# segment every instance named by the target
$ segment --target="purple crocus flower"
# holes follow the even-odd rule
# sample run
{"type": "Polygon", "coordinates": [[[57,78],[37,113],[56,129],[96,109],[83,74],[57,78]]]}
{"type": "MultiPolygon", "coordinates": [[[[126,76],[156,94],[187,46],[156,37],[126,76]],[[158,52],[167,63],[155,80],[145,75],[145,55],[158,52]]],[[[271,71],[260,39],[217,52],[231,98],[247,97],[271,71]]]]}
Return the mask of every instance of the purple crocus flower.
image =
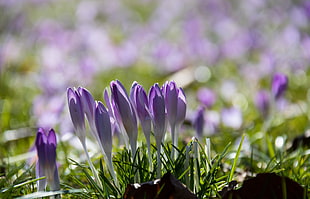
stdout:
{"type": "Polygon", "coordinates": [[[269,92],[265,90],[262,90],[258,92],[255,97],[255,104],[258,109],[263,117],[267,117],[269,112],[270,104],[270,99],[269,92]]]}
{"type": "Polygon", "coordinates": [[[200,103],[207,107],[208,108],[212,107],[215,102],[216,98],[216,97],[215,93],[211,90],[207,88],[200,88],[197,93],[197,97],[200,103]]]}
{"type": "Polygon", "coordinates": [[[177,110],[176,124],[176,128],[178,129],[180,125],[184,122],[186,115],[186,111],[187,107],[186,98],[185,94],[182,88],[179,88],[178,93],[177,110]]]}
{"type": "Polygon", "coordinates": [[[222,121],[225,126],[228,127],[235,129],[239,129],[242,125],[243,120],[242,115],[242,113],[238,108],[232,107],[231,108],[223,109],[221,113],[222,121]]]}
{"type": "Polygon", "coordinates": [[[204,127],[205,123],[205,119],[204,114],[205,108],[203,107],[199,107],[194,117],[193,121],[193,125],[196,132],[198,138],[200,139],[203,135],[204,127]]]}
{"type": "Polygon", "coordinates": [[[149,110],[149,104],[147,95],[143,87],[136,82],[134,82],[131,89],[130,96],[132,102],[136,110],[137,115],[139,119],[144,134],[147,142],[148,154],[150,168],[152,168],[152,164],[151,147],[150,141],[151,127],[152,119],[151,121],[151,116],[149,110]]]}
{"type": "Polygon", "coordinates": [[[137,115],[141,124],[144,134],[146,138],[148,147],[150,146],[150,142],[151,122],[151,116],[149,110],[149,104],[147,95],[143,87],[142,86],[135,82],[132,87],[130,95],[131,100],[136,110],[137,115]]]}
{"type": "MultiPolygon", "coordinates": [[[[97,172],[94,167],[89,156],[87,149],[86,142],[85,137],[86,139],[85,124],[85,113],[83,107],[83,103],[84,103],[85,107],[88,107],[87,103],[88,103],[85,96],[83,98],[83,102],[82,104],[81,95],[77,89],[73,88],[68,88],[67,90],[67,94],[69,109],[72,121],[75,129],[76,134],[80,141],[87,157],[88,162],[95,177],[95,181],[101,186],[97,172]]],[[[89,117],[93,117],[91,115],[91,109],[85,108],[89,110],[86,110],[87,114],[89,114],[89,117]]]]}
{"type": "MultiPolygon", "coordinates": [[[[168,82],[168,80],[164,85],[162,89],[165,97],[165,102],[167,113],[167,117],[170,125],[173,144],[175,146],[179,145],[178,144],[178,129],[181,123],[184,121],[186,112],[186,100],[185,95],[182,89],[177,87],[176,83],[173,81],[168,82]]],[[[172,152],[172,157],[174,157],[174,149],[172,152]]]]}
{"type": "Polygon", "coordinates": [[[111,107],[116,107],[112,105],[108,92],[107,88],[106,88],[103,95],[104,99],[105,100],[109,115],[110,115],[110,119],[112,127],[112,134],[115,135],[113,134],[118,133],[120,132],[120,128],[118,122],[116,121],[116,117],[114,109],[111,107]]]}
{"type": "Polygon", "coordinates": [[[152,119],[153,126],[157,149],[157,177],[161,177],[161,161],[160,157],[161,151],[161,144],[165,134],[166,130],[167,123],[167,119],[165,104],[165,100],[161,90],[157,83],[151,87],[149,94],[149,103],[150,111],[152,119]]]}
{"type": "Polygon", "coordinates": [[[136,116],[135,111],[130,101],[127,93],[126,90],[120,81],[116,80],[111,82],[110,85],[112,96],[111,94],[112,98],[114,104],[116,113],[115,114],[117,118],[118,122],[122,124],[129,138],[130,143],[132,152],[132,155],[134,155],[136,151],[137,133],[138,133],[137,124],[137,120],[136,116]]]}
{"type": "Polygon", "coordinates": [[[98,102],[96,103],[95,114],[95,124],[98,135],[100,140],[100,144],[101,144],[104,150],[105,154],[108,158],[109,159],[111,159],[112,145],[112,135],[110,118],[109,114],[107,110],[104,105],[100,102],[98,102]]]}
{"type": "Polygon", "coordinates": [[[39,178],[45,176],[46,178],[37,181],[38,191],[44,191],[46,187],[47,184],[49,184],[51,190],[54,191],[59,190],[60,188],[59,178],[58,171],[56,163],[56,148],[57,144],[56,137],[55,133],[53,129],[49,130],[48,134],[46,134],[43,128],[39,128],[37,134],[35,144],[37,150],[38,162],[37,160],[36,170],[36,174],[37,178],[39,178]]]}
{"type": "Polygon", "coordinates": [[[85,139],[85,119],[84,115],[83,106],[79,92],[74,88],[68,88],[67,91],[68,104],[71,118],[73,124],[75,129],[75,131],[80,140],[84,141],[85,139]]]}
{"type": "Polygon", "coordinates": [[[94,120],[95,102],[94,98],[93,97],[90,92],[87,89],[80,87],[79,86],[78,91],[80,98],[81,103],[83,108],[83,112],[85,113],[89,124],[92,131],[93,132],[95,132],[94,120]]]}
{"type": "Polygon", "coordinates": [[[167,125],[167,116],[165,104],[165,100],[161,90],[158,84],[156,82],[151,88],[149,94],[149,103],[150,111],[152,118],[153,127],[156,140],[159,145],[161,143],[165,133],[167,125]]]}
{"type": "Polygon", "coordinates": [[[276,73],[273,77],[272,84],[272,90],[271,90],[274,97],[277,100],[283,96],[285,91],[287,90],[288,83],[288,79],[286,75],[280,73],[276,73]]]}
{"type": "MultiPolygon", "coordinates": [[[[167,112],[167,116],[170,126],[174,128],[175,127],[177,111],[178,92],[178,89],[175,82],[173,81],[169,81],[171,82],[166,82],[163,87],[163,93],[165,97],[165,101],[167,112]]],[[[173,138],[175,136],[173,135],[172,135],[173,138]]],[[[174,129],[172,130],[174,131],[174,129]]],[[[174,132],[172,133],[174,134],[174,132]]]]}

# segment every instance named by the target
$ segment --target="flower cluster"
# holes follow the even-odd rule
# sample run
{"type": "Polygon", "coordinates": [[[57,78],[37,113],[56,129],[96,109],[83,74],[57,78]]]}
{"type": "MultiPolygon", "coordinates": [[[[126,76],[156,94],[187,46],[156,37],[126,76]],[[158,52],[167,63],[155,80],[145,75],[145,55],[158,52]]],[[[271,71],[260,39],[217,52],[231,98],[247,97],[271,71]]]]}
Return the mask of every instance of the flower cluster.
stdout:
{"type": "MultiPolygon", "coordinates": [[[[87,119],[93,136],[97,140],[102,151],[109,163],[108,164],[112,174],[114,173],[111,159],[112,145],[112,134],[119,131],[121,132],[128,147],[128,139],[133,157],[136,153],[138,130],[138,120],[140,123],[147,142],[149,154],[150,152],[150,141],[151,129],[153,128],[159,157],[161,146],[167,127],[168,122],[171,128],[173,144],[177,145],[178,129],[184,120],[186,115],[186,98],[182,88],[179,88],[174,81],[167,81],[161,88],[157,83],[152,86],[147,94],[143,86],[134,81],[128,95],[127,91],[120,81],[116,80],[110,83],[111,96],[107,90],[104,91],[104,96],[106,107],[101,101],[95,101],[90,92],[83,88],[68,88],[67,93],[69,109],[72,121],[77,136],[85,147],[85,139],[86,135],[85,126],[85,115],[87,119]]],[[[158,163],[158,168],[160,172],[160,163],[158,163]]]]}

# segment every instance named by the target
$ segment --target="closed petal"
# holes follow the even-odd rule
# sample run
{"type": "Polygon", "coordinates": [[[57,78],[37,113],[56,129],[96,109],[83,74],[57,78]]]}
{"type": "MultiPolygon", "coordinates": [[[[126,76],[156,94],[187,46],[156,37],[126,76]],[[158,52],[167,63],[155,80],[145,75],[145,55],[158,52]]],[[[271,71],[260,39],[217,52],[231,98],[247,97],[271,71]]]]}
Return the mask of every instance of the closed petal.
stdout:
{"type": "Polygon", "coordinates": [[[70,88],[68,88],[67,92],[68,102],[71,119],[76,130],[78,134],[79,132],[78,136],[84,136],[79,134],[84,131],[85,127],[85,124],[84,113],[80,97],[79,93],[74,89],[70,88]]]}
{"type": "Polygon", "coordinates": [[[112,149],[112,135],[110,118],[109,114],[107,110],[104,105],[100,102],[98,102],[95,111],[95,123],[98,135],[103,148],[104,148],[106,154],[110,154],[112,149]]]}
{"type": "Polygon", "coordinates": [[[166,105],[167,113],[168,120],[171,126],[174,126],[176,122],[177,112],[178,91],[175,82],[171,81],[166,83],[164,91],[165,91],[164,96],[165,94],[165,101],[166,105]]]}
{"type": "Polygon", "coordinates": [[[78,91],[80,95],[81,102],[82,104],[83,110],[87,117],[89,123],[92,125],[94,119],[95,101],[93,97],[90,92],[87,89],[80,87],[79,86],[78,91]]]}
{"type": "Polygon", "coordinates": [[[186,97],[184,92],[182,88],[179,88],[178,96],[177,107],[177,115],[176,124],[181,124],[185,120],[186,114],[187,105],[186,101],[186,97]]]}

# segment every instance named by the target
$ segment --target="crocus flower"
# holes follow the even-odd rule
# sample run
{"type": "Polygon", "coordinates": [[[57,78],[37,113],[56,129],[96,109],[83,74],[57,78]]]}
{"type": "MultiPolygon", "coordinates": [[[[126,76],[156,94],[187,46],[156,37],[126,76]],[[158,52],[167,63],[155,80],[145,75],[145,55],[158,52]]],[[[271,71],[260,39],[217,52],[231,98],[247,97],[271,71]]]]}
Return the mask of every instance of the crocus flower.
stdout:
{"type": "Polygon", "coordinates": [[[208,108],[213,107],[211,106],[215,103],[216,97],[215,93],[211,90],[207,88],[200,88],[197,93],[197,97],[200,103],[207,107],[208,108]]]}
{"type": "Polygon", "coordinates": [[[280,73],[276,73],[273,77],[272,84],[272,90],[271,90],[274,97],[277,100],[283,96],[285,91],[287,90],[288,83],[288,79],[286,75],[280,73]]]}
{"type": "Polygon", "coordinates": [[[204,127],[205,123],[205,119],[204,114],[205,108],[203,107],[199,107],[194,117],[193,121],[193,125],[196,132],[198,138],[200,139],[203,135],[204,127]]]}
{"type": "Polygon", "coordinates": [[[177,131],[179,127],[184,121],[186,116],[186,112],[187,106],[186,97],[184,92],[182,88],[179,88],[178,93],[177,110],[176,125],[177,131]]]}
{"type": "Polygon", "coordinates": [[[130,101],[127,93],[126,90],[120,81],[116,80],[111,82],[110,85],[112,95],[112,99],[114,103],[116,112],[118,112],[114,114],[117,115],[118,122],[120,122],[123,126],[128,136],[130,143],[133,157],[135,155],[136,149],[137,135],[138,131],[137,126],[137,120],[136,116],[135,111],[130,101]]]}
{"type": "Polygon", "coordinates": [[[161,143],[165,133],[167,125],[167,116],[165,104],[165,100],[161,90],[157,83],[151,87],[149,94],[149,103],[152,120],[156,142],[161,143]]]}
{"type": "Polygon", "coordinates": [[[255,99],[255,104],[258,109],[263,117],[267,117],[269,112],[270,103],[270,99],[269,94],[266,90],[263,90],[259,91],[256,95],[254,101],[255,99]]]}
{"type": "MultiPolygon", "coordinates": [[[[165,103],[167,111],[167,117],[170,125],[173,144],[175,146],[179,145],[178,144],[178,129],[181,123],[184,121],[186,112],[186,100],[185,95],[182,89],[177,87],[176,83],[173,81],[169,81],[171,82],[166,82],[163,87],[163,92],[165,99],[165,103]]],[[[172,150],[172,157],[174,157],[174,150],[172,150]]]]}
{"type": "Polygon", "coordinates": [[[100,139],[100,143],[101,147],[104,151],[108,167],[115,181],[116,181],[116,178],[112,162],[112,132],[111,127],[110,116],[107,110],[104,105],[100,102],[96,102],[95,115],[95,124],[99,139],[100,139]]]}
{"type": "Polygon", "coordinates": [[[44,176],[47,178],[43,179],[42,179],[37,182],[38,187],[38,191],[44,191],[46,187],[47,184],[49,184],[51,190],[54,191],[59,190],[60,188],[59,178],[58,171],[56,163],[56,148],[57,144],[56,137],[55,133],[53,129],[49,130],[49,131],[47,135],[44,130],[45,129],[39,128],[36,136],[35,147],[36,145],[38,159],[36,167],[36,174],[37,178],[39,178],[44,176]]]}
{"type": "Polygon", "coordinates": [[[134,84],[131,91],[131,99],[136,109],[137,115],[141,124],[143,131],[147,141],[148,145],[150,144],[151,121],[151,118],[149,110],[149,104],[147,95],[144,89],[141,85],[137,84],[134,84]]]}
{"type": "Polygon", "coordinates": [[[78,91],[80,98],[80,100],[82,105],[83,111],[85,114],[87,118],[89,124],[92,131],[93,132],[95,132],[94,120],[95,102],[94,98],[93,97],[90,92],[87,89],[80,87],[79,86],[78,91]]]}
{"type": "Polygon", "coordinates": [[[143,87],[137,83],[135,81],[132,86],[130,96],[132,102],[136,110],[136,112],[143,130],[147,143],[150,166],[152,161],[151,156],[150,142],[151,124],[151,116],[149,110],[149,104],[147,95],[143,87]]]}
{"type": "Polygon", "coordinates": [[[243,120],[242,116],[242,112],[237,108],[233,107],[227,109],[223,109],[221,113],[222,121],[225,126],[230,127],[234,129],[239,129],[241,127],[243,120]]]}
{"type": "Polygon", "coordinates": [[[80,140],[84,140],[85,142],[85,119],[82,102],[81,101],[79,92],[74,88],[68,88],[67,91],[68,104],[71,118],[73,124],[75,129],[75,131],[80,140]]]}
{"type": "MultiPolygon", "coordinates": [[[[178,89],[175,82],[173,81],[169,81],[171,82],[166,82],[163,87],[163,93],[165,98],[165,102],[167,111],[167,116],[170,126],[174,128],[175,127],[177,111],[178,90],[178,89]]],[[[172,135],[173,137],[175,136],[173,135],[172,135]]]]}
{"type": "Polygon", "coordinates": [[[161,173],[161,161],[160,157],[161,151],[161,144],[164,137],[166,131],[167,121],[166,111],[165,104],[165,100],[162,91],[158,85],[159,84],[154,84],[151,88],[149,94],[149,103],[153,126],[157,149],[157,176],[160,177],[161,173]]]}
{"type": "Polygon", "coordinates": [[[111,157],[112,147],[112,135],[110,117],[108,111],[102,103],[103,102],[98,102],[96,103],[95,116],[95,123],[96,129],[100,139],[100,143],[102,146],[106,155],[109,157],[111,157]]]}
{"type": "MultiPolygon", "coordinates": [[[[85,124],[85,115],[82,102],[81,100],[81,96],[78,90],[74,88],[68,88],[67,91],[68,104],[71,118],[72,121],[75,129],[76,134],[80,141],[83,147],[85,153],[87,157],[87,159],[93,174],[94,174],[96,182],[101,186],[102,186],[99,180],[98,174],[93,165],[89,156],[87,149],[86,142],[85,137],[86,139],[85,124]]],[[[84,103],[86,102],[83,99],[84,103]]]]}
{"type": "Polygon", "coordinates": [[[106,103],[106,105],[108,110],[109,116],[110,114],[110,119],[112,127],[112,134],[118,133],[120,132],[120,128],[117,121],[116,120],[115,112],[113,108],[111,107],[113,107],[109,96],[107,88],[104,91],[103,97],[106,103]]]}
{"type": "Polygon", "coordinates": [[[104,150],[101,145],[102,144],[101,141],[100,134],[97,129],[95,123],[95,115],[96,103],[93,97],[89,91],[84,88],[80,87],[79,86],[78,91],[80,95],[80,99],[82,104],[83,110],[86,116],[93,136],[98,142],[103,153],[104,154],[105,154],[104,150]]]}

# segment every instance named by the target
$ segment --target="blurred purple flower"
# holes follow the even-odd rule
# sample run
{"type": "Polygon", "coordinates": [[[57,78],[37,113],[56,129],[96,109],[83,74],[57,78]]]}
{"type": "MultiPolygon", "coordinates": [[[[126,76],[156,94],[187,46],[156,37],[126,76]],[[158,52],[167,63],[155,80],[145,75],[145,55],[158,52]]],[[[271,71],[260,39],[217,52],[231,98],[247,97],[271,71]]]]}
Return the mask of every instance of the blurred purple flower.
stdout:
{"type": "Polygon", "coordinates": [[[276,73],[273,77],[272,82],[272,88],[271,90],[273,95],[276,100],[282,97],[287,89],[288,85],[288,79],[286,75],[280,73],[276,73]]]}
{"type": "Polygon", "coordinates": [[[215,102],[216,101],[216,97],[215,93],[211,90],[207,88],[200,88],[197,93],[197,97],[200,103],[207,107],[207,108],[211,108],[215,102]]]}
{"type": "Polygon", "coordinates": [[[268,116],[269,112],[270,104],[270,99],[269,92],[265,90],[263,90],[259,91],[256,95],[254,101],[255,99],[255,104],[257,108],[260,112],[261,114],[264,118],[268,116]]]}
{"type": "Polygon", "coordinates": [[[75,88],[68,88],[67,91],[68,104],[71,118],[73,124],[75,129],[75,131],[80,140],[83,141],[85,140],[85,119],[82,101],[81,102],[81,97],[77,89],[75,88]]]}
{"type": "Polygon", "coordinates": [[[58,171],[56,163],[56,148],[57,144],[56,137],[55,133],[53,129],[49,130],[48,134],[46,134],[43,128],[39,128],[37,134],[35,144],[37,151],[38,159],[36,167],[36,177],[39,178],[45,176],[46,178],[37,181],[38,191],[44,191],[46,187],[47,184],[49,184],[51,191],[55,191],[60,189],[60,185],[58,171]]]}
{"type": "Polygon", "coordinates": [[[308,0],[304,0],[302,4],[302,7],[304,11],[306,16],[310,19],[310,1],[308,0]]]}
{"type": "Polygon", "coordinates": [[[230,127],[234,129],[239,129],[241,127],[243,120],[241,111],[239,109],[232,107],[228,109],[223,109],[221,113],[222,121],[225,126],[230,127]]]}
{"type": "Polygon", "coordinates": [[[193,122],[193,126],[196,132],[197,137],[200,139],[203,135],[205,123],[205,119],[204,115],[205,107],[199,107],[197,111],[194,116],[193,122]]]}
{"type": "Polygon", "coordinates": [[[36,119],[37,126],[39,126],[43,128],[47,128],[51,126],[55,126],[60,123],[61,123],[63,118],[61,118],[65,105],[66,104],[63,99],[63,96],[57,96],[59,95],[54,96],[46,95],[40,95],[35,98],[33,102],[33,113],[36,119]]]}
{"type": "Polygon", "coordinates": [[[137,120],[136,116],[135,111],[130,101],[126,90],[119,80],[117,80],[110,83],[110,87],[112,95],[111,96],[115,106],[115,110],[119,116],[118,120],[120,120],[118,122],[122,124],[129,138],[130,143],[132,152],[134,156],[136,151],[137,133],[138,133],[137,126],[137,120]]]}

